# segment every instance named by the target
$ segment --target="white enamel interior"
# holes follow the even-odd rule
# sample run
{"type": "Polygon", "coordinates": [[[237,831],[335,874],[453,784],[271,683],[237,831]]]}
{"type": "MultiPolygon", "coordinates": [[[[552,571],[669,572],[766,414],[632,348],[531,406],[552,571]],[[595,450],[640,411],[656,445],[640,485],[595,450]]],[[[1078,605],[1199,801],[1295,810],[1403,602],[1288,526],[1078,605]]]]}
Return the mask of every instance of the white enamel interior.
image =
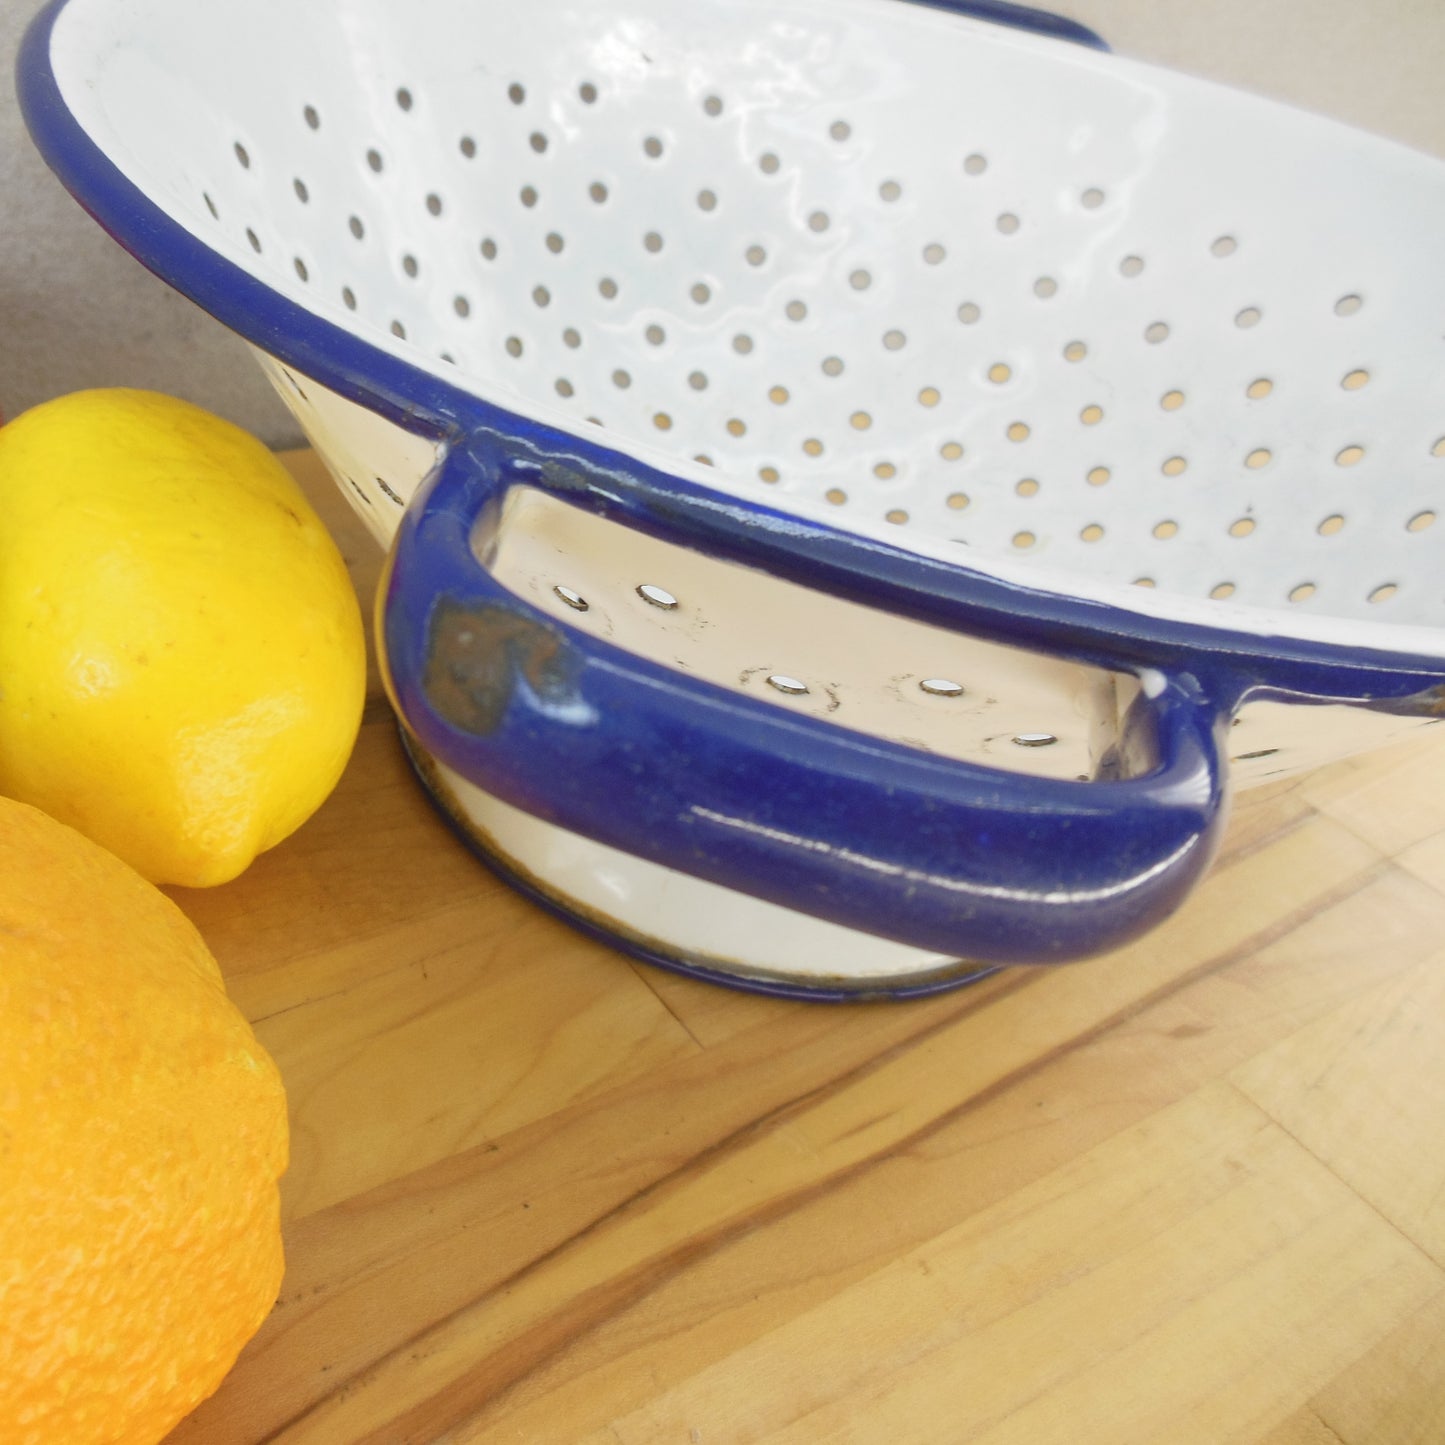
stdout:
{"type": "Polygon", "coordinates": [[[1062,591],[1249,629],[1440,653],[1445,595],[1436,518],[1445,481],[1444,274],[1435,252],[1445,228],[1445,165],[1404,148],[1259,100],[1070,45],[887,0],[637,0],[606,6],[490,0],[349,0],[300,8],[280,0],[72,0],[55,29],[56,67],[68,104],[122,170],[183,225],[293,299],[524,414],[542,416],[716,486],[1062,591]]]}

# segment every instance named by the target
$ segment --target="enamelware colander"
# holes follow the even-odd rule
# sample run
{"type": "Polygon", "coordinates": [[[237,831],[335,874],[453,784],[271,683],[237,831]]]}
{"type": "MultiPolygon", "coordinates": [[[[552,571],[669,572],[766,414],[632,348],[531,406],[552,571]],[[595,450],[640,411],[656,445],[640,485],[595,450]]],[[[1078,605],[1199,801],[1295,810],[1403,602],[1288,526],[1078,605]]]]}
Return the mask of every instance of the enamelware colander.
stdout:
{"type": "Polygon", "coordinates": [[[1123,943],[1167,916],[1207,866],[1231,790],[1340,757],[1438,719],[1445,669],[1439,513],[1445,501],[1445,164],[1330,121],[1111,55],[1082,27],[1008,6],[869,0],[637,0],[587,5],[489,0],[54,0],[33,23],[20,58],[21,103],[40,149],[83,204],[136,257],[244,337],[390,557],[378,628],[387,682],[418,772],[459,829],[520,887],[640,956],[752,988],[817,997],[926,993],[1006,963],[1069,960],[1123,943]]]}

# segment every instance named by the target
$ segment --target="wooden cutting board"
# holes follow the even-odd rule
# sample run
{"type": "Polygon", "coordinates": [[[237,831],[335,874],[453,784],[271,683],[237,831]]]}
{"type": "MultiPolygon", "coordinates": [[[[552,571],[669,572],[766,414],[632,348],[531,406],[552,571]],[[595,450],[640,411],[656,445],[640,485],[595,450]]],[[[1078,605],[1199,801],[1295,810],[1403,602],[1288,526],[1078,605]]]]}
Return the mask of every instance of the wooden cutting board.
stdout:
{"type": "MultiPolygon", "coordinates": [[[[350,770],[321,813],[231,886],[173,894],[201,928],[289,1086],[294,1149],[283,1187],[288,1269],[278,1306],[223,1385],[172,1437],[189,1445],[445,1442],[939,1445],[1440,1445],[1445,1421],[1445,733],[1240,798],[1215,872],[1181,915],[1144,943],[1073,969],[1010,972],[945,998],[903,1005],[810,1006],[741,996],[651,970],[575,933],[506,890],[454,840],[411,779],[376,680],[350,770]]],[[[311,455],[286,458],[333,527],[369,603],[381,558],[311,455]]]]}

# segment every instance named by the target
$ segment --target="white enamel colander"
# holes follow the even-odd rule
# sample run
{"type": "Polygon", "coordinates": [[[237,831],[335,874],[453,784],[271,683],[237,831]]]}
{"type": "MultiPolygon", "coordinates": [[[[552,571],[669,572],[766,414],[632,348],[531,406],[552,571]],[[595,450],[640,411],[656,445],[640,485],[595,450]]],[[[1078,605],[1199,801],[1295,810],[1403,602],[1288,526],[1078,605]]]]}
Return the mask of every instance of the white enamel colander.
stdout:
{"type": "Polygon", "coordinates": [[[523,888],[642,956],[757,988],[815,996],[929,991],[1004,962],[1067,959],[1120,943],[1168,913],[1207,863],[1229,789],[1316,765],[1436,720],[1445,661],[1439,514],[1445,504],[1445,164],[1333,122],[1109,55],[1080,27],[1003,5],[932,6],[889,0],[532,1],[54,0],[31,27],[19,68],[31,133],[62,178],[123,246],[244,336],[392,561],[380,629],[390,687],[421,775],[462,832],[523,888]]]}

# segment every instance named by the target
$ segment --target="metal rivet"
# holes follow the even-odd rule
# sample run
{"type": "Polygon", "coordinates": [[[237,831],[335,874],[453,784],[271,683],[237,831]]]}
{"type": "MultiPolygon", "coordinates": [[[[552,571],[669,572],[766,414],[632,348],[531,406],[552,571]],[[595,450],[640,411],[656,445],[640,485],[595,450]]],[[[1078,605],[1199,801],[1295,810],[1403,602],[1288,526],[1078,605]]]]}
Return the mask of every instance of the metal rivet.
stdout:
{"type": "Polygon", "coordinates": [[[1012,740],[1017,745],[1024,747],[1040,747],[1049,746],[1057,743],[1058,739],[1055,735],[1041,732],[1032,732],[1015,735],[1012,740]]]}
{"type": "Polygon", "coordinates": [[[636,587],[637,594],[650,604],[664,610],[674,610],[678,605],[678,600],[674,595],[662,588],[649,584],[643,584],[636,587]]]}
{"type": "Polygon", "coordinates": [[[580,612],[589,610],[590,604],[581,595],[571,588],[559,584],[553,587],[554,594],[564,603],[571,608],[580,612]]]}
{"type": "Polygon", "coordinates": [[[962,695],[965,690],[962,685],[950,680],[941,678],[927,678],[920,681],[919,686],[922,691],[933,696],[948,697],[956,697],[962,695]]]}
{"type": "Polygon", "coordinates": [[[806,684],[800,680],[784,674],[776,673],[768,676],[767,680],[768,684],[778,691],[790,695],[803,695],[808,694],[810,690],[806,684]]]}

